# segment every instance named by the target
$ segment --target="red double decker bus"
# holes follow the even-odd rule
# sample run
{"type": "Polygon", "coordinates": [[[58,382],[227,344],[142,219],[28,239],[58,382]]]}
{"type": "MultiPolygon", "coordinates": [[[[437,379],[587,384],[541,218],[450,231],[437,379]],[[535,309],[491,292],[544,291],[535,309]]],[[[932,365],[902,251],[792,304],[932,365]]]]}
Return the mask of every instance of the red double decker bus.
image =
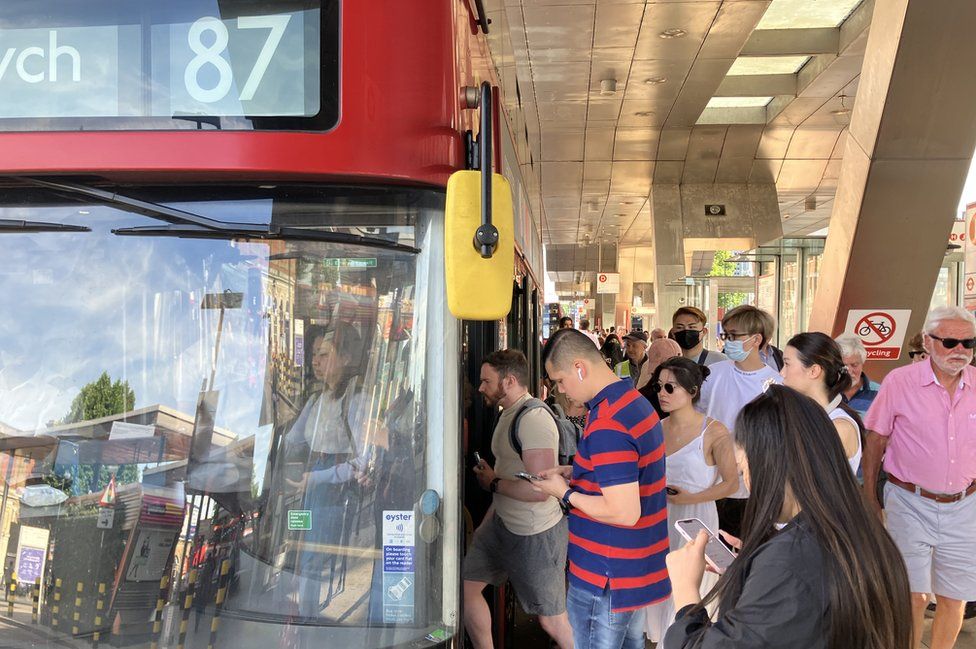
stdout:
{"type": "MultiPolygon", "coordinates": [[[[537,345],[539,300],[532,250],[515,260],[510,188],[491,171],[512,155],[478,9],[466,0],[134,0],[7,0],[0,8],[0,203],[0,457],[4,480],[0,512],[0,548],[11,605],[0,616],[8,647],[62,644],[67,636],[120,646],[211,648],[457,646],[460,626],[459,577],[462,552],[462,319],[498,319],[514,304],[520,319],[508,323],[508,339],[537,345]]],[[[531,219],[515,160],[509,161],[520,219],[531,219]]],[[[536,229],[524,224],[520,245],[537,251],[536,229]]]]}

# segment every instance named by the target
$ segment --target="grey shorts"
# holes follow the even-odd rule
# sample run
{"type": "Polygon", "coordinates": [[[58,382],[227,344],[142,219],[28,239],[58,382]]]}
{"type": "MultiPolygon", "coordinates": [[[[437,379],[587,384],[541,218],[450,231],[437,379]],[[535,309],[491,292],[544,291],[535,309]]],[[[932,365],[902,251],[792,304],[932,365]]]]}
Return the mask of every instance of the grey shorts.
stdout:
{"type": "Polygon", "coordinates": [[[939,503],[907,491],[889,482],[885,487],[885,509],[887,517],[887,529],[901,552],[906,565],[912,592],[938,595],[964,601],[976,601],[976,498],[975,494],[955,503],[939,503]]]}
{"type": "Polygon", "coordinates": [[[498,586],[510,579],[523,610],[529,615],[554,616],[566,611],[566,578],[565,574],[568,539],[568,525],[566,517],[548,530],[535,535],[523,536],[514,534],[505,528],[497,514],[478,528],[463,564],[462,576],[465,581],[477,581],[498,586]]]}

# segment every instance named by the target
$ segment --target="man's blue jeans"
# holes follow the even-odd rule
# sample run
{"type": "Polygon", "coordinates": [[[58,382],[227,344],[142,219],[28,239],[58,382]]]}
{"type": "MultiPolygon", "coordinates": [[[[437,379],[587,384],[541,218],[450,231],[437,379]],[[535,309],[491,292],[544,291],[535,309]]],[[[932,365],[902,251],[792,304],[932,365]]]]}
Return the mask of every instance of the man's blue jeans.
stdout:
{"type": "Polygon", "coordinates": [[[567,609],[570,623],[573,629],[575,649],[644,649],[644,609],[615,613],[611,611],[609,583],[601,595],[579,587],[571,583],[567,595],[567,609]]]}

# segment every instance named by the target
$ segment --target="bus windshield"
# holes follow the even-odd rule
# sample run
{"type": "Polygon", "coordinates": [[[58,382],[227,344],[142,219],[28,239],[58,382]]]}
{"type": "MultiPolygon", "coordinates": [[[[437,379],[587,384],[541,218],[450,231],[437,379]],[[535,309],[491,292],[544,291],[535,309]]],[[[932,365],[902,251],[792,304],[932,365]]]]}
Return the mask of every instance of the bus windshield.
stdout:
{"type": "Polygon", "coordinates": [[[128,194],[217,220],[326,230],[347,236],[348,243],[297,239],[170,236],[163,228],[132,236],[131,229],[161,224],[143,215],[38,191],[0,190],[0,315],[4,335],[0,347],[0,554],[4,559],[3,584],[12,604],[0,614],[21,623],[5,643],[18,648],[60,643],[58,633],[134,646],[191,647],[383,647],[451,633],[454,592],[445,592],[444,558],[456,555],[457,531],[441,526],[441,496],[457,465],[444,459],[441,438],[428,428],[427,383],[438,378],[423,330],[442,299],[429,299],[430,281],[439,275],[443,195],[433,190],[283,187],[132,189],[128,194]]]}

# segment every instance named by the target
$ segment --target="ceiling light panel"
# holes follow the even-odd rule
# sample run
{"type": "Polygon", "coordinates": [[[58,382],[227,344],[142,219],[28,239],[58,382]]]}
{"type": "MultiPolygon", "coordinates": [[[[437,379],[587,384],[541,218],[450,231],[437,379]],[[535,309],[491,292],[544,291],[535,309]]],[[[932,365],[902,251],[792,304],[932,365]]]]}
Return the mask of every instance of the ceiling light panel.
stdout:
{"type": "Polygon", "coordinates": [[[713,97],[708,103],[706,108],[765,108],[773,98],[769,96],[767,97],[713,97]]]}
{"type": "Polygon", "coordinates": [[[792,29],[835,28],[840,26],[860,4],[862,0],[772,0],[763,17],[757,26],[756,30],[775,29],[792,29]]]}
{"type": "Polygon", "coordinates": [[[771,57],[740,57],[736,59],[727,74],[731,76],[795,74],[810,60],[810,56],[773,56],[771,57]]]}

